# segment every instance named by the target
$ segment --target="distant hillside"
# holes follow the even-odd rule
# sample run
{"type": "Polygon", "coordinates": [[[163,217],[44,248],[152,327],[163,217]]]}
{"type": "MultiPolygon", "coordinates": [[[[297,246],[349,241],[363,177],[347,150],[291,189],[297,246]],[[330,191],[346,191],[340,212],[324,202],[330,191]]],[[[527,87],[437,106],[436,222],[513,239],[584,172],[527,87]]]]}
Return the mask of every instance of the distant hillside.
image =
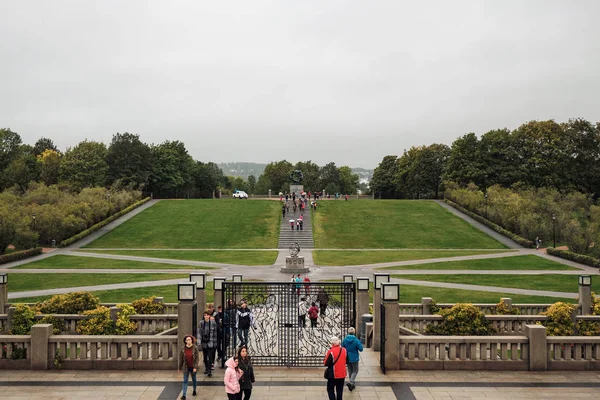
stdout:
{"type": "MultiPolygon", "coordinates": [[[[217,164],[226,176],[241,177],[247,179],[249,175],[253,175],[257,178],[262,174],[267,164],[244,162],[231,162],[227,163],[221,163],[217,164]]],[[[352,168],[353,173],[359,174],[360,182],[368,183],[370,180],[374,170],[361,168],[352,168]]]]}

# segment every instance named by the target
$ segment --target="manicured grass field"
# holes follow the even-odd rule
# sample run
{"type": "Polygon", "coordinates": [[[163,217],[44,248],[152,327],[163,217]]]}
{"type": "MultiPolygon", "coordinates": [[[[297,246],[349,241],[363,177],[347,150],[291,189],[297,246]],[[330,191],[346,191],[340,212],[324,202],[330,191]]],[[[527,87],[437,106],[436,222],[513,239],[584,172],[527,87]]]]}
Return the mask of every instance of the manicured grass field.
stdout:
{"type": "MultiPolygon", "coordinates": [[[[426,281],[455,283],[501,287],[564,292],[575,293],[578,291],[578,275],[469,275],[391,275],[396,278],[426,281]]],[[[600,291],[600,279],[592,280],[592,290],[596,292],[600,291]]]]}
{"type": "Polygon", "coordinates": [[[405,265],[393,267],[386,267],[378,268],[378,270],[398,270],[402,269],[411,270],[417,269],[446,270],[576,270],[577,268],[572,267],[533,255],[527,255],[523,256],[516,256],[500,258],[459,261],[453,261],[411,265],[405,265]]]}
{"type": "Polygon", "coordinates": [[[385,200],[377,201],[320,201],[318,211],[312,211],[314,240],[316,248],[334,248],[338,249],[363,248],[456,249],[504,249],[504,245],[462,220],[432,201],[385,200]]]}
{"type": "Polygon", "coordinates": [[[280,203],[273,201],[251,201],[228,199],[202,199],[198,200],[162,200],[85,247],[92,248],[159,248],[166,249],[189,248],[203,249],[226,248],[276,248],[278,244],[280,213],[280,203]]]}
{"type": "Polygon", "coordinates": [[[511,250],[429,250],[377,251],[336,251],[316,250],[312,252],[316,265],[330,266],[334,265],[336,266],[357,265],[401,261],[452,257],[483,254],[492,254],[502,252],[510,252],[511,250]]]}
{"type": "Polygon", "coordinates": [[[176,279],[181,278],[185,280],[189,280],[189,274],[167,274],[163,273],[155,274],[59,274],[15,274],[10,274],[9,287],[9,291],[14,292],[60,288],[65,288],[83,286],[90,286],[119,283],[150,281],[176,279]]]}
{"type": "Polygon", "coordinates": [[[93,253],[123,255],[143,257],[163,258],[168,259],[185,260],[247,265],[270,265],[274,263],[278,255],[278,251],[245,251],[241,250],[237,251],[187,250],[178,251],[174,250],[155,250],[147,249],[145,250],[87,250],[86,253],[93,253]]]}
{"type": "MultiPolygon", "coordinates": [[[[466,302],[479,303],[498,303],[501,297],[510,297],[514,303],[522,303],[545,304],[560,301],[574,302],[574,300],[561,298],[534,296],[517,295],[502,293],[474,291],[406,285],[401,285],[400,303],[420,303],[422,297],[431,297],[438,303],[466,302]]],[[[102,302],[110,303],[129,302],[140,298],[153,296],[164,297],[164,302],[177,302],[177,289],[176,285],[104,291],[94,291],[93,294],[99,297],[102,302]]],[[[50,298],[52,296],[41,296],[11,300],[12,303],[32,303],[50,298]]],[[[208,282],[207,302],[213,302],[212,282],[208,282]]],[[[372,303],[373,295],[372,288],[370,295],[372,303]]]]}
{"type": "Polygon", "coordinates": [[[196,267],[192,266],[157,263],[134,261],[99,258],[70,256],[64,255],[57,255],[48,258],[15,267],[12,269],[171,269],[175,270],[180,269],[201,269],[199,270],[215,269],[211,267],[196,267]]]}

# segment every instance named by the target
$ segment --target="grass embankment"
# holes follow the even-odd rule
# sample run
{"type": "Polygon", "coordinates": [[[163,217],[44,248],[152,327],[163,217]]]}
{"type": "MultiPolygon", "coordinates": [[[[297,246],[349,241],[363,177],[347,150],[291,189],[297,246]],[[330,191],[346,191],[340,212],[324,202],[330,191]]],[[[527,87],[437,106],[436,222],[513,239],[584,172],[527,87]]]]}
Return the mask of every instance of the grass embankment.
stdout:
{"type": "Polygon", "coordinates": [[[189,280],[189,274],[167,274],[163,273],[155,274],[55,274],[15,274],[10,275],[10,281],[9,285],[11,293],[24,291],[85,286],[93,286],[109,284],[150,281],[176,279],[189,280]]]}
{"type": "Polygon", "coordinates": [[[62,255],[57,255],[48,258],[15,267],[12,269],[165,269],[163,270],[171,269],[175,270],[180,269],[184,269],[188,270],[193,269],[205,270],[210,269],[216,269],[211,267],[198,267],[186,265],[179,265],[158,263],[112,259],[104,258],[82,257],[62,255]]]}
{"type": "Polygon", "coordinates": [[[314,250],[313,255],[316,264],[326,266],[343,266],[390,262],[405,261],[463,256],[485,254],[493,254],[503,252],[510,252],[513,250],[409,250],[395,251],[391,250],[387,251],[334,251],[314,250]]]}
{"type": "Polygon", "coordinates": [[[576,270],[576,268],[533,255],[526,255],[522,256],[517,256],[498,258],[471,260],[440,262],[432,263],[378,268],[378,270],[413,270],[417,269],[422,270],[424,269],[429,270],[576,270]]]}
{"type": "Polygon", "coordinates": [[[226,248],[245,248],[249,249],[276,248],[278,244],[280,213],[281,204],[274,201],[248,201],[228,199],[200,199],[198,200],[163,200],[132,218],[85,247],[90,248],[158,248],[166,249],[189,248],[203,249],[226,248]]]}
{"type": "Polygon", "coordinates": [[[81,252],[102,254],[125,255],[130,256],[160,258],[167,259],[210,262],[245,265],[270,265],[274,263],[278,255],[278,251],[257,251],[247,250],[225,251],[197,250],[157,250],[147,249],[145,250],[78,250],[81,252]]]}
{"type": "Polygon", "coordinates": [[[383,200],[379,201],[321,201],[316,212],[312,211],[314,240],[316,248],[366,248],[451,249],[502,249],[507,247],[432,201],[383,200]]]}
{"type": "MultiPolygon", "coordinates": [[[[509,275],[481,275],[468,274],[464,275],[392,275],[392,277],[402,279],[426,281],[491,286],[497,287],[551,291],[574,293],[578,292],[578,276],[576,275],[509,275]]],[[[592,290],[596,292],[600,291],[600,283],[597,279],[592,285],[592,290]]]]}

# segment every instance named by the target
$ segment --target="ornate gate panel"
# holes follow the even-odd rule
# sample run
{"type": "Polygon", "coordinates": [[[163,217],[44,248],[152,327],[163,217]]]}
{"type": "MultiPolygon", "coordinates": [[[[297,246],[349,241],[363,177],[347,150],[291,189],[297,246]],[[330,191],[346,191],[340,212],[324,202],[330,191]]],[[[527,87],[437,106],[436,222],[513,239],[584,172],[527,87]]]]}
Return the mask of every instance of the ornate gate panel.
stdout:
{"type": "Polygon", "coordinates": [[[225,351],[226,358],[233,356],[241,342],[236,327],[236,318],[237,310],[243,301],[247,301],[248,306],[254,317],[255,327],[250,328],[248,348],[255,365],[283,366],[291,367],[304,366],[321,366],[326,351],[330,346],[330,338],[336,336],[342,339],[355,321],[355,283],[309,283],[225,282],[223,288],[225,351]],[[304,321],[299,315],[299,310],[310,307],[313,302],[321,309],[316,328],[312,326],[307,312],[304,321]]]}

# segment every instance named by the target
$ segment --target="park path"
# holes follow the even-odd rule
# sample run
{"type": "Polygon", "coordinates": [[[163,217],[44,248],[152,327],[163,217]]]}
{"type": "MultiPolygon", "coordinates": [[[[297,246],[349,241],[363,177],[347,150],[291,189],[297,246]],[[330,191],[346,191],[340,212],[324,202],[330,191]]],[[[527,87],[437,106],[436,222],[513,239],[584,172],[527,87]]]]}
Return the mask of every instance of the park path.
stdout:
{"type": "Polygon", "coordinates": [[[278,248],[287,250],[295,242],[299,243],[300,249],[310,249],[314,248],[314,244],[311,219],[311,210],[307,207],[302,213],[298,208],[295,213],[291,205],[292,201],[291,200],[287,202],[290,204],[290,211],[285,214],[281,219],[279,241],[278,248]],[[303,230],[297,230],[295,224],[293,228],[290,227],[290,221],[297,221],[301,214],[303,218],[303,230]]]}

